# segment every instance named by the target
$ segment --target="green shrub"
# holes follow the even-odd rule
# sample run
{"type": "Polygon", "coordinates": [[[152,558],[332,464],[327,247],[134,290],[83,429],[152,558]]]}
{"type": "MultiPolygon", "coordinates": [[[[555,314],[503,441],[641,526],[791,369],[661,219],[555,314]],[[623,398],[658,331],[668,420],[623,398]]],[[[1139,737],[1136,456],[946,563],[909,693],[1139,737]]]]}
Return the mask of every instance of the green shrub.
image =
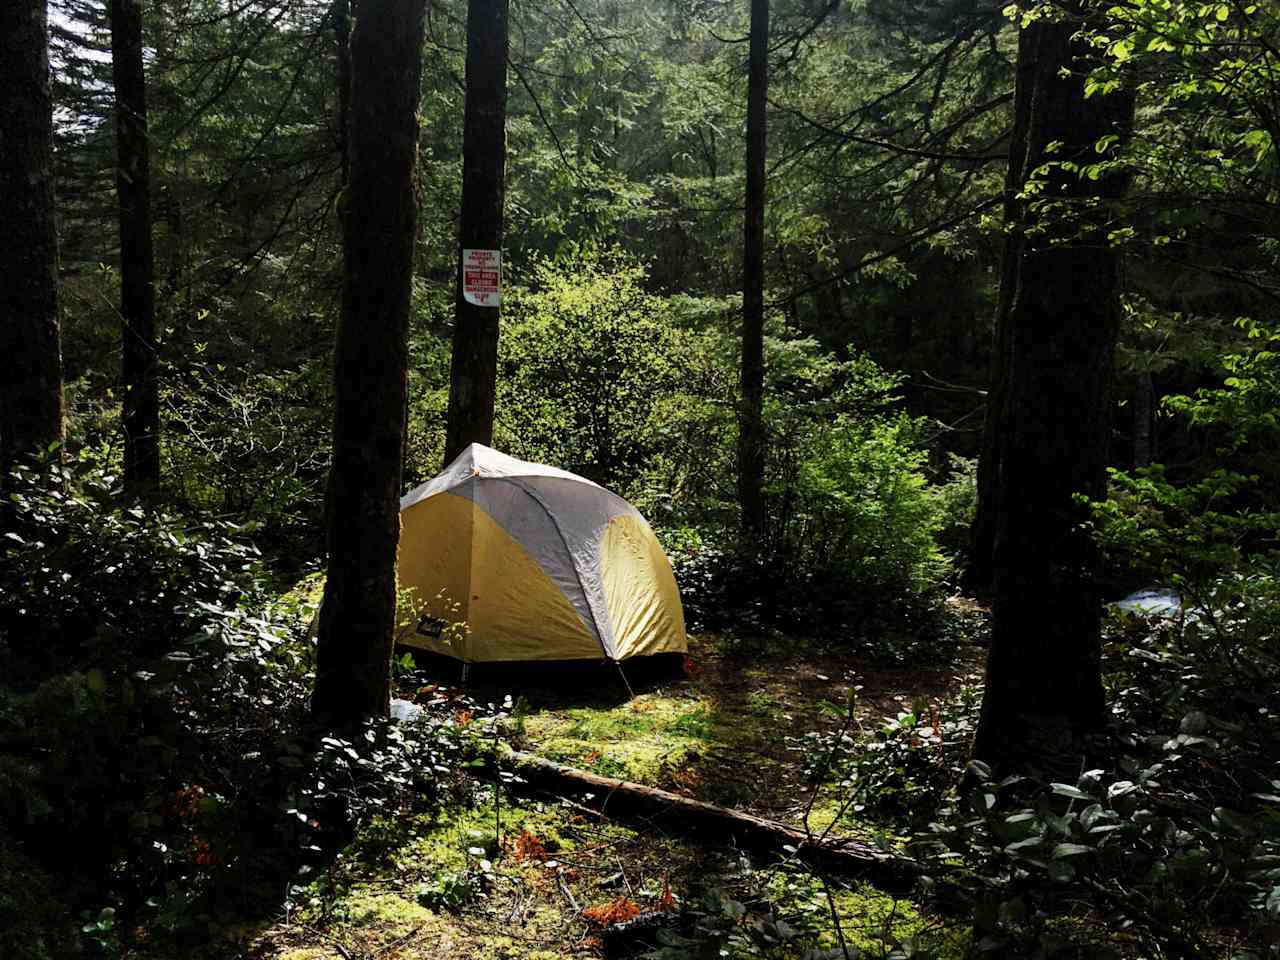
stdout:
{"type": "Polygon", "coordinates": [[[682,415],[680,388],[685,378],[687,339],[674,323],[667,302],[645,290],[646,269],[618,251],[576,250],[573,256],[531,262],[524,286],[516,287],[505,311],[499,351],[499,382],[495,416],[495,442],[505,451],[522,458],[553,463],[582,474],[629,497],[638,493],[662,451],[664,428],[682,415]]]}
{"type": "Polygon", "coordinates": [[[146,510],[123,500],[116,477],[102,473],[88,456],[64,466],[16,468],[7,491],[7,514],[0,544],[0,674],[18,689],[48,677],[57,671],[159,656],[194,629],[202,614],[200,604],[233,605],[259,588],[258,550],[240,538],[236,525],[218,521],[188,523],[169,513],[146,510]]]}
{"type": "Polygon", "coordinates": [[[17,851],[8,837],[0,832],[0,955],[11,960],[59,960],[74,954],[76,943],[71,927],[71,922],[52,877],[37,864],[17,851]]]}
{"type": "Polygon", "coordinates": [[[971,527],[976,514],[978,497],[977,484],[978,458],[965,458],[948,452],[949,471],[945,480],[931,489],[939,516],[939,524],[936,538],[940,548],[953,557],[964,557],[970,548],[971,527]]]}
{"type": "MultiPolygon", "coordinates": [[[[356,821],[404,803],[433,804],[466,746],[451,719],[400,729],[373,723],[352,741],[311,734],[307,722],[313,650],[304,635],[309,610],[266,608],[258,592],[256,552],[235,540],[227,524],[180,523],[176,517],[122,503],[111,479],[75,464],[45,473],[22,468],[10,479],[10,504],[0,545],[0,818],[10,833],[0,836],[0,856],[10,840],[47,876],[56,895],[49,912],[66,917],[88,911],[81,934],[103,946],[138,927],[190,937],[206,934],[221,910],[271,910],[294,869],[309,869],[356,821]]],[[[9,893],[0,883],[0,913],[9,893]]]]}
{"type": "Polygon", "coordinates": [[[830,425],[817,426],[811,434],[790,489],[779,491],[778,518],[782,527],[779,546],[787,563],[835,575],[860,591],[894,597],[914,597],[926,594],[941,582],[948,568],[935,540],[940,518],[923,473],[926,454],[919,444],[919,423],[904,415],[861,417],[844,413],[830,425]]]}

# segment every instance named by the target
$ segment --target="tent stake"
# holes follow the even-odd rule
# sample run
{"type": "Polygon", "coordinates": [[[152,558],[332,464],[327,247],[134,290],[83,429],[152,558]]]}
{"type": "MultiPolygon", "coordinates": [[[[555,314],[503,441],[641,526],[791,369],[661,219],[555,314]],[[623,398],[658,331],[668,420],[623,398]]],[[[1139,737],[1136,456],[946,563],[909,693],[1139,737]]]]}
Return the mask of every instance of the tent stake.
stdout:
{"type": "Polygon", "coordinates": [[[620,661],[614,659],[614,663],[617,668],[624,685],[628,692],[630,699],[635,699],[635,694],[622,668],[620,661]]]}

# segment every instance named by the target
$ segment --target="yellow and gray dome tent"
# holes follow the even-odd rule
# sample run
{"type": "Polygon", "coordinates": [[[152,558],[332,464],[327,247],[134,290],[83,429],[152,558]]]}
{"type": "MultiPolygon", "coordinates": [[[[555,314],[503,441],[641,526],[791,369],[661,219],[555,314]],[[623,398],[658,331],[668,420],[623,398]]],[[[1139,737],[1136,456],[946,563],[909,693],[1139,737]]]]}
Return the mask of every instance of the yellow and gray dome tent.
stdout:
{"type": "Polygon", "coordinates": [[[583,477],[551,467],[518,460],[482,445],[472,443],[440,475],[402,497],[398,574],[400,590],[412,589],[417,610],[398,641],[470,662],[607,658],[616,661],[638,655],[686,651],[684,616],[671,566],[648,524],[629,502],[583,477]],[[448,623],[465,622],[466,630],[448,629],[448,623]]]}

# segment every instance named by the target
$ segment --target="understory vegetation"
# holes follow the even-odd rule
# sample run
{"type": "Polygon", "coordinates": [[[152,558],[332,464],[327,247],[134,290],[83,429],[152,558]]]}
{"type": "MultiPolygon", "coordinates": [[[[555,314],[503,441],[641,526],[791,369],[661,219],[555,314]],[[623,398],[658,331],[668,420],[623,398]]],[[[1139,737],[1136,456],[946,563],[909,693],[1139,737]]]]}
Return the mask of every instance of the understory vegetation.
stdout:
{"type": "MultiPolygon", "coordinates": [[[[978,715],[987,608],[956,593],[957,566],[974,503],[974,463],[953,455],[935,471],[925,420],[902,409],[902,380],[860,353],[840,360],[811,339],[770,334],[768,539],[745,550],[732,534],[732,340],[706,321],[717,305],[646,293],[644,267],[613,251],[568,281],[563,263],[545,260],[514,295],[503,346],[511,366],[501,428],[522,455],[562,462],[627,492],[654,520],[674,562],[694,642],[676,674],[620,678],[610,669],[483,676],[459,689],[454,666],[411,654],[397,658],[399,695],[424,709],[414,722],[375,723],[348,741],[308,727],[317,579],[300,560],[307,501],[254,502],[228,521],[225,495],[178,496],[172,512],[123,500],[109,450],[85,433],[70,457],[18,468],[9,479],[0,570],[0,952],[12,957],[323,956],[336,944],[352,956],[938,957],[1268,957],[1280,946],[1280,675],[1274,489],[1277,392],[1270,336],[1254,329],[1221,384],[1167,400],[1167,417],[1185,417],[1210,455],[1197,464],[1113,471],[1110,499],[1093,505],[1092,521],[1115,592],[1164,583],[1183,598],[1177,613],[1150,619],[1115,611],[1108,620],[1104,664],[1112,718],[1082,767],[1046,766],[999,780],[968,754],[978,715]],[[659,822],[609,822],[571,800],[540,795],[495,766],[504,746],[764,816],[812,833],[846,836],[913,862],[914,882],[889,893],[848,877],[690,841],[659,822]]],[[[411,419],[409,459],[425,472],[439,452],[430,390],[420,392],[411,419]]],[[[422,335],[422,376],[444,363],[445,341],[422,335]]]]}
{"type": "Polygon", "coordinates": [[[392,717],[324,728],[316,675],[356,686],[356,671],[318,670],[319,637],[351,641],[318,615],[336,530],[378,529],[387,564],[345,591],[356,622],[378,598],[394,620],[395,499],[440,473],[459,392],[460,240],[471,4],[456,0],[0,0],[0,301],[0,941],[0,960],[489,960],[979,960],[1280,960],[1280,34],[1280,6],[1248,0],[1057,0],[984,5],[961,0],[512,0],[499,94],[497,240],[481,262],[501,265],[488,396],[495,449],[579,474],[630,501],[652,526],[678,581],[690,646],[682,658],[477,667],[399,647],[369,670],[379,710],[392,677],[392,717]],[[352,55],[395,6],[423,32],[401,112],[402,193],[362,210],[353,184],[385,186],[396,178],[352,170],[352,55]],[[1100,721],[1076,742],[1003,769],[973,759],[987,689],[1048,689],[1086,664],[1096,688],[1100,721]],[[364,327],[391,316],[343,244],[378,208],[399,221],[405,295],[385,344],[364,327]],[[1044,560],[1011,648],[1020,684],[983,684],[1021,569],[1044,560]],[[674,797],[757,819],[786,842],[760,847],[681,822],[674,797]],[[386,419],[343,409],[355,512],[333,506],[339,382],[360,402],[377,393],[386,419]],[[768,122],[763,211],[747,200],[748,91],[768,122]],[[122,104],[112,41],[126,11],[136,16],[137,107],[122,104]],[[23,167],[9,142],[39,86],[49,149],[23,167]],[[535,760],[627,783],[577,793],[534,783],[535,760]],[[33,246],[27,200],[48,197],[41,269],[12,268],[33,246]],[[753,10],[772,16],[763,55],[768,94],[750,81],[753,10]],[[666,798],[669,813],[624,816],[615,798],[637,785],[666,798]],[[396,359],[398,376],[374,375],[334,352],[342,331],[374,360],[396,359]],[[752,308],[762,306],[763,384],[754,386],[745,343],[752,308]],[[31,444],[12,431],[41,399],[53,413],[31,444]],[[52,329],[48,377],[19,351],[52,329]],[[1075,457],[1096,467],[1097,486],[1060,482],[1075,457]],[[149,297],[151,334],[124,308],[131,291],[149,297]],[[382,526],[365,514],[359,480],[378,487],[382,526]],[[157,408],[154,428],[126,424],[146,393],[157,408]],[[1085,452],[1063,438],[1087,421],[1099,441],[1085,452]],[[7,82],[22,51],[35,81],[7,82]],[[746,222],[761,228],[763,251],[746,252],[746,222]]]}
{"type": "MultiPolygon", "coordinates": [[[[894,383],[863,362],[843,395],[864,419],[826,447],[844,479],[869,484],[842,515],[840,493],[808,476],[783,489],[797,507],[840,527],[806,544],[812,573],[782,577],[798,554],[740,555],[690,519],[667,529],[696,641],[676,673],[631,677],[635,696],[610,669],[481,674],[461,689],[449,664],[401,658],[398,690],[425,710],[414,722],[372,725],[351,742],[308,731],[314,576],[288,591],[252,539],[257,528],[125,506],[95,458],[16,471],[10,489],[0,608],[2,712],[0,942],[10,957],[165,956],[178,949],[220,956],[322,957],[329,950],[553,958],[600,950],[611,956],[1268,957],[1280,938],[1280,782],[1276,775],[1280,670],[1273,643],[1280,610],[1270,516],[1226,503],[1250,478],[1219,472],[1175,488],[1156,470],[1114,477],[1115,498],[1095,506],[1096,526],[1118,577],[1160,577],[1185,597],[1180,613],[1151,619],[1115,611],[1108,622],[1105,665],[1113,721],[1086,764],[996,780],[967,754],[979,707],[985,609],[946,590],[941,507],[967,495],[928,483],[913,452],[904,420],[880,413],[894,383]],[[888,895],[848,878],[689,843],[657,822],[612,823],[575,804],[524,789],[517,774],[494,775],[495,750],[502,742],[589,770],[744,809],[812,832],[849,836],[916,862],[916,882],[888,895]],[[893,522],[925,531],[875,568],[818,564],[825,535],[878,543],[893,522]]],[[[1193,397],[1208,424],[1219,404],[1241,402],[1236,387],[1193,397]]]]}
{"type": "MultiPolygon", "coordinates": [[[[952,456],[944,474],[931,470],[926,421],[902,411],[901,380],[862,355],[840,361],[806,338],[770,338],[769,540],[743,551],[728,526],[733,431],[730,342],[701,322],[710,307],[644,293],[644,269],[610,254],[609,268],[571,285],[551,260],[515,296],[505,349],[516,367],[506,408],[531,421],[502,428],[557,444],[519,450],[613,481],[653,516],[676,567],[694,644],[676,673],[622,678],[604,667],[477,677],[460,689],[454,666],[411,654],[397,658],[399,696],[424,708],[416,721],[372,724],[350,741],[308,728],[317,578],[297,561],[296,504],[267,519],[248,506],[234,523],[183,498],[180,513],[128,504],[120,495],[109,451],[85,441],[71,458],[18,468],[9,480],[0,571],[0,859],[0,952],[12,957],[323,956],[336,944],[351,955],[894,957],[1269,957],[1280,944],[1280,661],[1274,648],[1280,608],[1273,502],[1276,384],[1267,335],[1225,363],[1238,376],[1167,402],[1168,416],[1186,416],[1212,455],[1199,466],[1113,471],[1110,499],[1093,505],[1093,524],[1116,592],[1152,582],[1175,588],[1183,603],[1171,616],[1109,615],[1103,661],[1112,719],[1082,767],[1047,766],[998,780],[968,753],[981,702],[979,676],[988,610],[956,593],[956,560],[975,502],[973,464],[952,456]],[[846,836],[913,862],[914,882],[891,893],[801,864],[693,843],[659,822],[609,822],[571,800],[541,795],[495,767],[503,745],[766,817],[818,835],[846,836]],[[597,356],[638,378],[630,398],[615,395],[597,356]],[[612,321],[620,324],[612,362],[593,338],[612,321]]],[[[426,469],[435,448],[423,407],[409,454],[426,469]]]]}

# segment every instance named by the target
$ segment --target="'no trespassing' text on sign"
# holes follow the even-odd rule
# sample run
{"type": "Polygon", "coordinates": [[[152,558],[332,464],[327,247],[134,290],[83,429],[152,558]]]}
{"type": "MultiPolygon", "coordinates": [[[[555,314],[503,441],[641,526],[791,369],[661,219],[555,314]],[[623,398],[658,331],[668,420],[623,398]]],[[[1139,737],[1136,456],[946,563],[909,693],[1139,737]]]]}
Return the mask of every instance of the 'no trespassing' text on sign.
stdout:
{"type": "Polygon", "coordinates": [[[501,250],[463,249],[462,270],[463,294],[466,302],[474,305],[488,307],[498,307],[501,300],[501,250]]]}

